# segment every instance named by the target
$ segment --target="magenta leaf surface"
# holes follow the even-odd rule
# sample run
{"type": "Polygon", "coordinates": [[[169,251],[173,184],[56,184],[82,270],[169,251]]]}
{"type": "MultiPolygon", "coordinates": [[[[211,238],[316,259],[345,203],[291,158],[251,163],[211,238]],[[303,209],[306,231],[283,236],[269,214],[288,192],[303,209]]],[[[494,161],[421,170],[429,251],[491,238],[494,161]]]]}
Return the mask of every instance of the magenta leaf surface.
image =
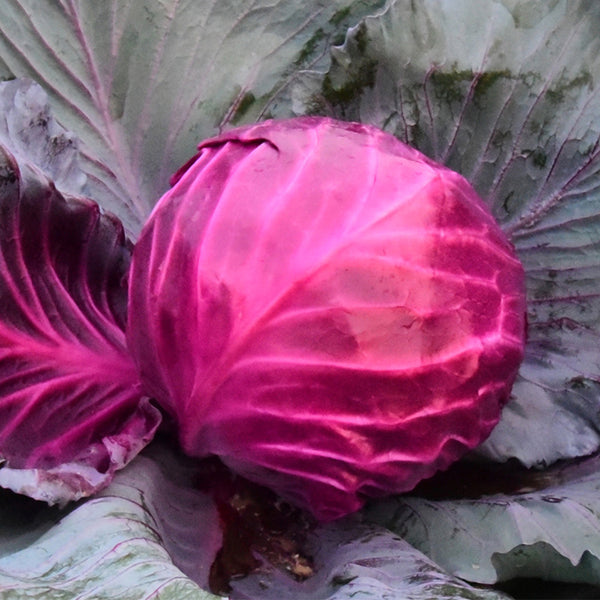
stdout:
{"type": "Polygon", "coordinates": [[[97,204],[87,200],[64,197],[34,168],[18,163],[8,150],[0,147],[0,299],[2,307],[0,322],[0,455],[4,463],[0,475],[0,485],[54,504],[89,495],[109,482],[115,470],[122,467],[149,441],[160,420],[160,414],[141,393],[135,368],[127,353],[123,329],[126,317],[126,276],[130,259],[130,248],[120,223],[112,216],[101,214],[97,204]]]}
{"type": "Polygon", "coordinates": [[[234,131],[202,144],[196,161],[174,176],[175,186],[160,201],[135,248],[131,276],[128,340],[148,391],[176,417],[184,450],[193,455],[219,454],[233,469],[276,490],[325,519],[358,509],[367,496],[404,491],[480,443],[496,423],[522,358],[525,306],[522,268],[494,219],[464,179],[375,128],[315,118],[271,122],[234,131]]]}

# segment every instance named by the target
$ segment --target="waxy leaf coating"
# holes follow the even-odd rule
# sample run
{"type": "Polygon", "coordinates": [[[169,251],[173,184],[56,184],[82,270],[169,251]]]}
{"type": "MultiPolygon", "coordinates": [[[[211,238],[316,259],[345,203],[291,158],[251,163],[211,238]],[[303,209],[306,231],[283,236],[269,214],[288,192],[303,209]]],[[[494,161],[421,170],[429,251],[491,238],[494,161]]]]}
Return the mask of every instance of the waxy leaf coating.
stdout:
{"type": "Polygon", "coordinates": [[[393,137],[369,126],[320,118],[303,118],[269,122],[231,131],[201,144],[197,155],[173,177],[173,188],[160,199],[133,252],[129,304],[128,341],[147,391],[175,417],[184,451],[195,456],[218,455],[234,470],[311,509],[322,520],[334,519],[359,508],[366,498],[410,490],[420,480],[445,467],[486,438],[498,420],[523,356],[525,321],[524,273],[511,245],[475,192],[461,176],[435,163],[393,137]]]}

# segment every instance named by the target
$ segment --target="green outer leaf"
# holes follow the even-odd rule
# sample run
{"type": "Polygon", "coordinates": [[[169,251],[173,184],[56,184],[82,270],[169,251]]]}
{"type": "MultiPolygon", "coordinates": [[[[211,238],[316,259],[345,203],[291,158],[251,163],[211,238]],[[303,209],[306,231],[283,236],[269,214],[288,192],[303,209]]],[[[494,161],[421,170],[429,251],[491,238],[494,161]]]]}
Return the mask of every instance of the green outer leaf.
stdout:
{"type": "Polygon", "coordinates": [[[527,273],[529,330],[525,362],[512,392],[516,399],[507,406],[501,422],[480,452],[496,461],[515,456],[528,466],[544,466],[559,459],[590,454],[600,447],[600,356],[597,351],[600,327],[600,105],[597,89],[600,78],[600,4],[583,0],[524,1],[516,0],[427,0],[417,3],[406,0],[395,0],[381,14],[368,17],[350,31],[343,45],[332,49],[332,67],[325,73],[307,73],[288,93],[296,112],[315,112],[374,124],[387,130],[464,175],[485,198],[514,243],[527,273]]]}
{"type": "Polygon", "coordinates": [[[501,420],[488,439],[477,449],[477,453],[484,457],[502,461],[509,457],[515,457],[528,467],[544,468],[560,459],[586,456],[598,450],[600,423],[599,401],[600,395],[600,356],[598,352],[598,328],[586,327],[570,320],[558,320],[546,327],[530,326],[525,359],[512,391],[514,399],[504,408],[501,420]]]}
{"type": "Polygon", "coordinates": [[[600,459],[596,457],[577,465],[566,467],[554,475],[560,482],[541,491],[510,496],[501,495],[487,496],[470,500],[433,501],[415,497],[396,498],[373,504],[368,512],[368,518],[379,524],[389,528],[405,539],[450,573],[469,581],[490,584],[518,577],[537,577],[548,580],[567,581],[600,585],[600,459]]]}
{"type": "MultiPolygon", "coordinates": [[[[96,497],[64,511],[0,490],[0,599],[38,598],[46,600],[104,599],[147,600],[217,600],[215,596],[201,589],[207,587],[209,570],[221,542],[219,519],[212,501],[196,489],[200,474],[206,477],[201,465],[176,454],[161,442],[155,442],[116,476],[112,484],[96,497]]],[[[391,532],[353,517],[322,526],[312,533],[307,551],[314,557],[315,575],[302,582],[264,562],[258,572],[232,582],[231,599],[281,600],[287,598],[297,600],[364,598],[396,600],[419,600],[459,598],[469,600],[508,600],[500,591],[478,589],[446,573],[420,552],[391,532]]]]}
{"type": "Polygon", "coordinates": [[[274,93],[287,85],[297,71],[321,61],[335,34],[382,2],[366,2],[311,0],[299,4],[294,0],[138,0],[134,2],[75,0],[4,0],[0,7],[0,77],[32,77],[49,93],[57,119],[66,128],[75,132],[81,142],[82,168],[88,175],[88,194],[101,205],[117,214],[135,237],[156,201],[167,186],[169,176],[193,153],[197,144],[225,125],[266,117],[274,93]]]}
{"type": "Polygon", "coordinates": [[[306,75],[313,88],[305,80],[295,89],[298,112],[318,112],[377,125],[464,175],[488,201],[499,221],[512,230],[528,228],[557,200],[552,192],[561,191],[572,175],[589,160],[598,141],[600,106],[592,92],[600,74],[600,41],[596,34],[600,21],[600,6],[587,0],[540,0],[427,0],[417,3],[406,0],[391,0],[383,13],[367,17],[348,32],[344,45],[332,48],[332,65],[327,73],[306,75]]]}
{"type": "Polygon", "coordinates": [[[191,487],[192,469],[161,446],[160,450],[152,449],[148,455],[139,457],[116,476],[114,482],[98,496],[65,512],[46,507],[40,508],[27,498],[6,495],[0,506],[0,597],[4,600],[38,598],[46,600],[89,599],[150,600],[216,600],[216,596],[204,591],[173,564],[173,556],[185,570],[194,571],[197,579],[207,579],[207,571],[219,543],[218,519],[212,503],[191,487]],[[163,458],[154,457],[151,452],[159,453],[163,458]]]}
{"type": "Polygon", "coordinates": [[[320,527],[314,534],[312,550],[317,571],[313,577],[301,583],[282,573],[267,570],[232,583],[233,587],[232,598],[249,598],[267,600],[279,600],[286,598],[297,600],[342,600],[360,598],[378,600],[434,600],[458,599],[473,600],[508,600],[507,596],[497,591],[478,589],[446,573],[408,543],[384,529],[349,518],[320,527]]]}

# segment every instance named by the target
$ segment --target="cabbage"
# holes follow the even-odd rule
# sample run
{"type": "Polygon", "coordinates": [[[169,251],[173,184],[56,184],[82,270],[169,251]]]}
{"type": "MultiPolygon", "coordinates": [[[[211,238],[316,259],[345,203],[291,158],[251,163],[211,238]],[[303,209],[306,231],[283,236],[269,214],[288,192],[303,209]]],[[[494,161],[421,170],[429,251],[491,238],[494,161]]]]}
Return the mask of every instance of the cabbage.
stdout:
{"type": "MultiPolygon", "coordinates": [[[[6,256],[21,236],[42,243],[40,214],[57,215],[43,199],[93,216],[91,202],[75,203],[68,196],[88,198],[120,219],[130,240],[136,240],[154,205],[168,187],[168,176],[192,154],[196,143],[238,125],[291,116],[318,115],[375,125],[467,178],[513,243],[526,274],[528,332],[525,356],[498,426],[467,458],[407,493],[370,504],[370,510],[314,528],[301,547],[287,545],[289,531],[272,539],[288,552],[276,555],[256,532],[256,511],[271,518],[287,508],[268,493],[251,502],[235,487],[223,494],[220,478],[208,472],[202,488],[215,499],[200,500],[197,476],[180,472],[186,464],[213,465],[214,460],[185,460],[177,453],[163,466],[174,440],[155,441],[94,498],[58,509],[0,488],[0,598],[63,597],[208,598],[206,575],[216,570],[222,579],[210,589],[236,599],[449,598],[507,598],[499,588],[521,597],[599,597],[600,577],[600,473],[597,453],[600,446],[600,294],[600,95],[600,4],[583,0],[424,0],[344,0],[196,2],[175,0],[100,3],[5,0],[0,7],[0,145],[0,193],[27,200],[18,234],[10,226],[2,231],[6,256]],[[299,557],[314,557],[312,578],[296,582],[285,569],[299,557]],[[473,588],[454,585],[456,576],[486,585],[473,588]],[[240,578],[259,558],[264,561],[254,574],[240,578]],[[359,527],[360,520],[370,518],[385,526],[359,527]]],[[[82,303],[83,314],[98,308],[107,318],[94,348],[76,337],[60,339],[63,357],[71,340],[88,376],[88,389],[100,393],[108,412],[138,383],[123,343],[123,289],[119,287],[116,325],[102,303],[82,303]],[[116,377],[117,369],[98,369],[107,354],[127,377],[116,377]]],[[[113,431],[96,431],[87,448],[107,448],[113,460],[85,470],[85,444],[55,467],[0,468],[0,485],[37,493],[89,473],[92,489],[133,455],[120,452],[142,436],[128,435],[116,413],[113,431]]],[[[61,393],[33,405],[28,417],[64,430],[85,429],[88,402],[79,370],[70,408],[63,361],[54,361],[55,377],[43,388],[61,393]]],[[[55,290],[40,274],[81,272],[89,282],[112,261],[110,237],[92,264],[82,261],[79,252],[55,254],[64,262],[45,264],[29,260],[14,280],[40,291],[55,290]]],[[[38,312],[55,326],[54,337],[78,326],[77,311],[56,313],[38,312]]],[[[69,278],[59,296],[61,308],[84,299],[86,285],[69,278]]],[[[0,427],[11,428],[18,440],[18,422],[0,412],[0,427]]],[[[118,224],[104,215],[99,221],[114,228],[117,249],[121,244],[118,224]]],[[[22,329],[20,351],[35,348],[22,329]]],[[[36,453],[36,441],[25,432],[19,439],[30,442],[29,455],[36,453]]],[[[4,330],[16,313],[0,310],[4,330]]],[[[5,347],[7,373],[12,363],[13,345],[5,347]]],[[[33,389],[27,385],[20,397],[25,407],[33,389]]],[[[90,248],[82,238],[79,248],[85,255],[90,248]]]]}
{"type": "Polygon", "coordinates": [[[523,357],[525,324],[524,272],[512,246],[466,180],[374,127],[308,117],[239,128],[200,144],[199,153],[172,178],[173,187],[157,204],[134,249],[130,279],[127,338],[147,394],[157,399],[176,421],[183,450],[194,456],[219,455],[230,468],[279,492],[284,498],[310,509],[324,521],[358,510],[366,498],[410,490],[422,479],[446,467],[487,437],[498,420],[523,357]]]}

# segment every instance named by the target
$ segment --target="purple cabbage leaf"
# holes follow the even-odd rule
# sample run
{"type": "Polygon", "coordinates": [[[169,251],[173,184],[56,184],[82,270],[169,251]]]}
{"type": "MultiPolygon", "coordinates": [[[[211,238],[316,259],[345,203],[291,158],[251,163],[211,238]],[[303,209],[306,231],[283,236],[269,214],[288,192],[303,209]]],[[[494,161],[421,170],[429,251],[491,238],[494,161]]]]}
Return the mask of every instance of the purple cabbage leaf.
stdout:
{"type": "MultiPolygon", "coordinates": [[[[116,470],[124,466],[151,438],[162,417],[141,391],[135,366],[126,351],[124,330],[127,296],[126,282],[131,249],[120,223],[89,200],[61,195],[52,182],[45,177],[41,167],[18,160],[7,147],[0,145],[0,367],[0,485],[51,503],[62,503],[91,494],[107,484],[116,470]]],[[[11,82],[1,85],[19,88],[14,101],[38,94],[36,86],[11,82]]],[[[48,145],[61,137],[49,133],[48,145]]],[[[31,114],[37,119],[38,105],[31,114]]],[[[39,133],[35,124],[31,135],[39,133]]],[[[66,164],[75,159],[67,155],[66,164]]],[[[8,112],[9,125],[13,113],[8,112]]]]}
{"type": "MultiPolygon", "coordinates": [[[[218,596],[206,591],[209,569],[219,549],[222,533],[214,503],[207,494],[197,490],[197,481],[207,476],[205,468],[179,454],[159,440],[145,450],[125,469],[117,473],[112,483],[95,497],[66,511],[25,502],[0,495],[0,596],[7,599],[29,597],[57,600],[74,594],[99,598],[133,598],[140,600],[217,600],[218,596]]],[[[477,600],[508,600],[507,596],[495,591],[476,588],[446,573],[420,552],[388,530],[350,518],[320,527],[310,532],[307,549],[315,561],[315,576],[304,581],[296,580],[283,570],[264,564],[261,569],[245,578],[233,580],[227,598],[247,600],[293,598],[297,600],[345,600],[353,597],[425,600],[429,598],[477,600]]]]}

